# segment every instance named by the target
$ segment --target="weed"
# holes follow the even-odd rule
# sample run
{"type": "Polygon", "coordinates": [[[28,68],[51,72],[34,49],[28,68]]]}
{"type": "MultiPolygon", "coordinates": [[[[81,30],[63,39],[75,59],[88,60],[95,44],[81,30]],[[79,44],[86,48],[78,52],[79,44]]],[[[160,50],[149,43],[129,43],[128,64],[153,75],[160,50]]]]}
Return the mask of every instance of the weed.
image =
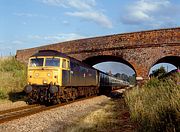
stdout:
{"type": "Polygon", "coordinates": [[[6,93],[5,94],[5,90],[4,92],[1,88],[0,91],[0,99],[6,99],[8,97],[6,93]]]}
{"type": "Polygon", "coordinates": [[[177,80],[179,80],[179,73],[175,74],[175,75],[159,80],[157,78],[153,78],[146,84],[141,88],[135,88],[130,91],[127,92],[126,95],[125,99],[130,111],[131,117],[131,119],[139,124],[139,131],[147,131],[151,132],[155,131],[159,132],[162,131],[166,132],[173,131],[173,132],[180,131],[180,85],[177,84],[177,80]]]}
{"type": "MultiPolygon", "coordinates": [[[[14,56],[10,56],[12,57],[1,58],[0,61],[0,86],[2,90],[1,92],[0,90],[0,97],[1,99],[5,99],[9,98],[11,101],[11,97],[13,97],[8,95],[11,93],[12,96],[12,92],[13,93],[16,94],[14,93],[22,92],[24,87],[26,83],[26,68],[25,64],[21,63],[20,62],[16,60],[14,56]]],[[[13,99],[14,101],[14,98],[13,99]]]]}

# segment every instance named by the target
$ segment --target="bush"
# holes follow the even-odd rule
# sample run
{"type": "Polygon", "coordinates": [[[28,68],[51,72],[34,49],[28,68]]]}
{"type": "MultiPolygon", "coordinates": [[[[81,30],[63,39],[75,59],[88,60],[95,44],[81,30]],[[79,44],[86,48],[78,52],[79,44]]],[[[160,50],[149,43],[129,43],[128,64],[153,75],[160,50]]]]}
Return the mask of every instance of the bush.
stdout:
{"type": "Polygon", "coordinates": [[[4,99],[8,98],[7,94],[2,90],[0,90],[0,99],[4,99]]]}
{"type": "Polygon", "coordinates": [[[166,132],[173,131],[173,132],[180,131],[180,85],[177,85],[177,80],[179,80],[179,74],[175,74],[174,78],[170,77],[160,80],[156,78],[151,79],[150,81],[141,88],[135,88],[128,92],[126,94],[125,100],[129,107],[131,115],[131,119],[139,124],[139,131],[147,131],[152,132],[156,131],[158,132],[162,131],[166,132]]]}
{"type": "Polygon", "coordinates": [[[14,73],[21,70],[25,70],[26,69],[25,65],[16,60],[16,58],[12,56],[13,57],[9,57],[3,60],[1,60],[0,69],[0,71],[5,72],[14,72],[14,73]]]}
{"type": "Polygon", "coordinates": [[[26,73],[27,75],[26,68],[25,64],[21,63],[14,58],[16,57],[8,57],[6,58],[1,58],[0,61],[0,81],[1,87],[4,92],[5,93],[1,92],[2,99],[5,99],[4,96],[5,95],[7,99],[9,93],[13,93],[20,92],[22,91],[26,83],[26,73]]]}
{"type": "Polygon", "coordinates": [[[153,71],[152,70],[152,74],[150,76],[156,77],[160,77],[165,75],[167,73],[164,67],[162,65],[160,68],[153,71]]]}

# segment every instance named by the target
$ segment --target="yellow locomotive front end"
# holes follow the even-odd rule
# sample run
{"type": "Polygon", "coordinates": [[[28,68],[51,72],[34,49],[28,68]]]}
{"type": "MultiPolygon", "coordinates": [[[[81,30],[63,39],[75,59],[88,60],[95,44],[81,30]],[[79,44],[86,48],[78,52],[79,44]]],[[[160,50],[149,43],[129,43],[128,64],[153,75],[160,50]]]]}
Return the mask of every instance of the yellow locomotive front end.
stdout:
{"type": "Polygon", "coordinates": [[[62,74],[64,70],[69,71],[70,71],[69,64],[69,59],[62,56],[61,56],[54,54],[51,55],[51,51],[50,54],[48,54],[43,52],[39,52],[41,53],[36,54],[29,58],[28,68],[27,83],[26,88],[25,86],[24,91],[28,94],[28,98],[27,102],[30,104],[34,103],[35,102],[55,102],[55,103],[59,102],[60,96],[64,95],[63,94],[61,88],[61,87],[63,83],[62,78],[62,74]],[[65,65],[66,67],[63,66],[65,65]]]}
{"type": "Polygon", "coordinates": [[[36,57],[38,58],[33,57],[29,59],[28,72],[28,84],[31,85],[43,85],[41,86],[49,85],[49,84],[61,86],[62,82],[61,74],[62,74],[60,67],[60,62],[61,58],[59,57],[36,57]]]}

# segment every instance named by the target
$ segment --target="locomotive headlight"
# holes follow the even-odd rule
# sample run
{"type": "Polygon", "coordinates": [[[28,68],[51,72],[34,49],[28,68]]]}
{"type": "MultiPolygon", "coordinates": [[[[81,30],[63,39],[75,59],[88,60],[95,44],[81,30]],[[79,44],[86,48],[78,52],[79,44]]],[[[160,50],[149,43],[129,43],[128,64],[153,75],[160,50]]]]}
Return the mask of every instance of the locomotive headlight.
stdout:
{"type": "Polygon", "coordinates": [[[47,81],[45,80],[43,80],[43,84],[47,84],[47,81]]]}
{"type": "Polygon", "coordinates": [[[37,73],[34,75],[37,77],[40,75],[37,73]]]}
{"type": "Polygon", "coordinates": [[[29,76],[32,76],[32,71],[29,71],[29,76]]]}
{"type": "Polygon", "coordinates": [[[49,77],[52,75],[49,73],[46,75],[49,77]]]}

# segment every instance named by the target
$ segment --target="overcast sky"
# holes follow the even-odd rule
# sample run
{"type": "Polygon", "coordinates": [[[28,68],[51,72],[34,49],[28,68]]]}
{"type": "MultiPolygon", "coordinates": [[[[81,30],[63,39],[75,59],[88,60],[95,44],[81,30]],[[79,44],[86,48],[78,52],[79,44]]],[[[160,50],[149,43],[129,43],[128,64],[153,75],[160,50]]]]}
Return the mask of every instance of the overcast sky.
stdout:
{"type": "Polygon", "coordinates": [[[147,30],[154,29],[176,27],[180,26],[180,0],[0,0],[0,54],[3,55],[15,54],[17,49],[21,49],[40,46],[45,45],[52,43],[83,38],[107,35],[123,33],[135,31],[147,30]]]}

